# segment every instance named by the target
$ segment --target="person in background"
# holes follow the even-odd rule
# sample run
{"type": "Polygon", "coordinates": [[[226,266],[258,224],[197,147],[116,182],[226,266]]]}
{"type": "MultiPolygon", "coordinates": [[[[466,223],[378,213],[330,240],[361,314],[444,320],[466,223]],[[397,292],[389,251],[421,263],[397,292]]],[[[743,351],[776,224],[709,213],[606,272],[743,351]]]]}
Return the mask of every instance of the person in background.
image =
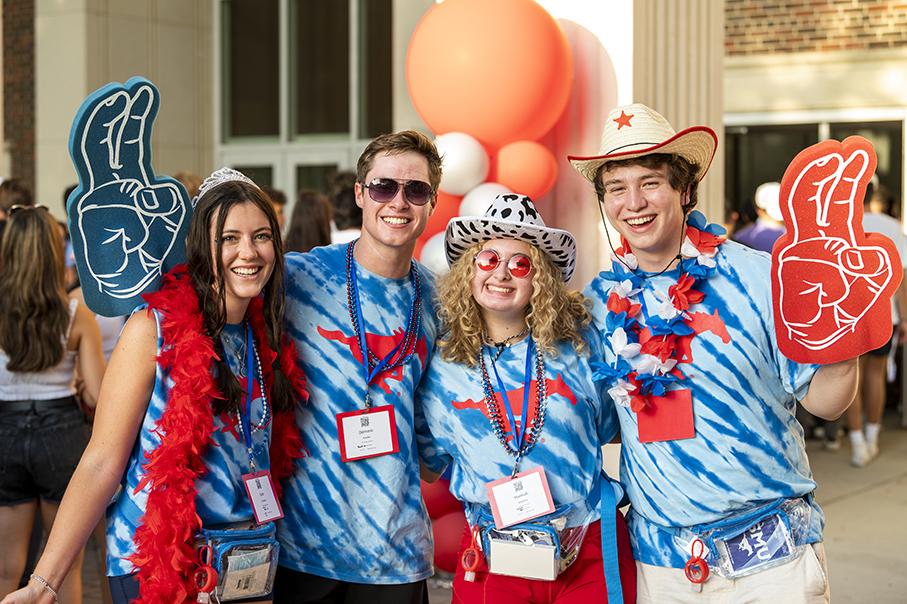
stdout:
{"type": "Polygon", "coordinates": [[[325,185],[325,192],[331,204],[334,228],[332,228],[331,237],[331,243],[347,243],[360,236],[363,215],[362,208],[357,204],[355,191],[356,181],[356,173],[352,171],[339,171],[329,176],[325,185]]]}
{"type": "Polygon", "coordinates": [[[438,280],[438,301],[442,323],[438,346],[417,392],[432,438],[420,439],[420,455],[427,469],[439,474],[451,465],[451,493],[466,504],[467,523],[457,559],[488,535],[486,546],[494,534],[506,539],[531,539],[530,535],[552,531],[561,546],[546,558],[547,570],[557,569],[542,580],[525,568],[521,576],[507,576],[497,569],[521,565],[514,552],[497,552],[484,546],[474,563],[459,563],[453,584],[454,603],[607,602],[610,594],[635,603],[636,569],[624,517],[616,506],[624,491],[601,472],[603,447],[618,433],[617,413],[604,385],[594,381],[590,360],[603,358],[601,335],[592,327],[588,303],[581,293],[566,287],[575,269],[576,243],[571,233],[546,226],[530,198],[517,194],[498,195],[483,217],[458,217],[448,223],[444,244],[451,270],[438,280]],[[512,487],[554,509],[538,517],[511,517],[503,524],[517,523],[512,529],[502,529],[494,512],[513,506],[515,495],[502,491],[512,487]],[[607,577],[603,551],[614,559],[619,571],[607,577]],[[531,480],[542,476],[551,491],[532,490],[531,480]]]}
{"type": "Polygon", "coordinates": [[[180,171],[173,175],[173,178],[183,185],[187,192],[190,199],[195,199],[199,193],[199,187],[202,183],[201,177],[190,171],[180,171]]]}
{"type": "Polygon", "coordinates": [[[304,189],[299,192],[294,206],[286,239],[286,251],[305,253],[316,247],[331,245],[331,205],[326,196],[321,193],[311,189],[304,189]]]}
{"type": "MultiPolygon", "coordinates": [[[[45,206],[12,206],[0,253],[0,371],[0,442],[4,442],[4,471],[0,476],[0,531],[5,543],[0,558],[0,595],[16,590],[26,562],[28,543],[38,513],[48,531],[57,521],[60,502],[89,439],[89,427],[75,399],[74,372],[78,360],[88,401],[97,400],[106,366],[102,352],[100,331],[90,310],[65,293],[63,247],[57,224],[45,206]]],[[[75,570],[65,582],[61,578],[55,585],[65,602],[82,602],[81,578],[83,544],[73,550],[70,562],[75,570]]]]}
{"type": "MultiPolygon", "coordinates": [[[[888,358],[894,344],[901,347],[907,339],[907,272],[904,276],[892,300],[893,337],[885,345],[860,356],[860,378],[857,396],[845,415],[852,450],[851,465],[862,468],[879,454],[879,436],[885,404],[888,368],[888,358]],[[863,416],[865,412],[865,425],[863,416]]],[[[867,188],[864,200],[863,232],[882,234],[893,241],[898,250],[903,269],[907,271],[907,239],[899,222],[882,211],[882,197],[879,193],[878,177],[875,173],[867,188]]]]}
{"type": "Polygon", "coordinates": [[[11,178],[0,181],[0,219],[4,219],[8,217],[10,208],[14,206],[30,206],[34,204],[31,191],[25,183],[18,179],[11,178]]]}
{"type": "Polygon", "coordinates": [[[352,242],[315,248],[308,254],[287,254],[287,333],[293,335],[308,380],[309,404],[296,406],[296,419],[304,441],[318,447],[311,457],[297,460],[285,491],[284,519],[279,520],[280,562],[275,583],[275,600],[282,604],[321,603],[405,604],[427,602],[426,578],[432,574],[432,545],[429,520],[422,498],[414,430],[419,412],[414,403],[414,393],[435,343],[434,282],[432,272],[412,259],[415,245],[436,205],[442,161],[432,140],[412,130],[378,136],[366,146],[358,161],[355,196],[364,216],[361,236],[352,242]],[[374,432],[358,432],[364,422],[370,424],[374,432]]]}
{"type": "Polygon", "coordinates": [[[283,266],[281,238],[271,202],[251,180],[236,171],[221,169],[205,180],[196,203],[186,242],[187,263],[167,272],[160,290],[147,296],[148,304],[135,310],[119,339],[103,383],[90,442],[68,488],[42,556],[28,586],[4,599],[1,604],[50,603],[99,519],[107,509],[107,571],[114,603],[127,604],[139,597],[147,602],[195,601],[199,586],[193,578],[199,566],[194,537],[196,531],[209,526],[252,521],[255,517],[244,477],[251,471],[269,469],[278,482],[290,467],[289,458],[303,454],[292,412],[296,397],[304,397],[304,379],[296,364],[295,350],[283,333],[283,266]],[[110,501],[122,482],[119,496],[110,501]]]}
{"type": "MultiPolygon", "coordinates": [[[[95,319],[101,332],[103,355],[108,364],[127,318],[123,316],[109,317],[95,313],[95,319]]],[[[106,527],[103,518],[97,523],[92,535],[96,543],[97,566],[102,602],[106,604],[112,603],[109,583],[106,579],[106,527]]],[[[78,300],[80,304],[86,305],[75,261],[73,245],[67,227],[65,241],[66,273],[66,286],[70,296],[78,300]]],[[[76,365],[78,398],[90,424],[93,423],[97,399],[91,399],[91,393],[84,386],[79,365],[76,365]]],[[[63,193],[63,210],[68,213],[68,198],[78,185],[71,185],[63,193]]],[[[33,569],[37,551],[34,558],[30,558],[30,569],[33,569]]]]}
{"type": "Polygon", "coordinates": [[[659,113],[639,103],[613,109],[604,125],[599,156],[569,158],[575,169],[592,184],[602,213],[622,237],[609,269],[596,276],[583,291],[593,302],[592,319],[604,338],[605,357],[596,374],[608,384],[621,422],[621,477],[631,503],[627,518],[637,562],[637,602],[664,604],[696,601],[826,603],[830,600],[823,542],[824,516],[813,495],[816,488],[807,459],[802,429],[794,416],[797,400],[815,416],[838,418],[852,402],[857,386],[857,358],[821,366],[792,363],[780,353],[775,335],[770,256],[724,239],[724,230],[695,210],[699,184],[714,158],[718,137],[709,127],[692,127],[677,133],[659,113]],[[760,545],[784,542],[781,548],[760,545]]]}
{"type": "Polygon", "coordinates": [[[780,206],[780,182],[767,182],[758,187],[755,194],[755,202],[758,218],[754,223],[741,229],[733,234],[733,240],[752,248],[771,254],[774,243],[786,231],[780,206]]]}
{"type": "Polygon", "coordinates": [[[286,216],[285,209],[287,202],[287,198],[283,191],[273,187],[265,185],[261,188],[271,200],[274,206],[275,213],[277,214],[282,233],[286,224],[286,216]]]}

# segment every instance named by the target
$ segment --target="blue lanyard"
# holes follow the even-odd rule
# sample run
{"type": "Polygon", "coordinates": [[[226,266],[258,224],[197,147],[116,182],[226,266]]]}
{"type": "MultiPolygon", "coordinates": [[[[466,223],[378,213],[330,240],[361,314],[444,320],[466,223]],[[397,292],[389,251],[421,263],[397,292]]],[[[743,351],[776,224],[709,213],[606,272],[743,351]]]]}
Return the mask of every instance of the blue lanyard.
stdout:
{"type": "Polygon", "coordinates": [[[518,454],[517,459],[517,465],[522,450],[529,421],[528,415],[529,407],[529,393],[531,381],[531,365],[533,342],[531,334],[528,341],[525,367],[524,390],[522,414],[523,430],[518,430],[506,393],[506,391],[496,366],[495,360],[492,358],[492,367],[495,374],[501,396],[502,405],[506,410],[511,429],[514,444],[509,445],[512,450],[518,454]]]}
{"type": "MultiPolygon", "coordinates": [[[[370,353],[366,339],[366,331],[360,305],[355,266],[349,272],[349,285],[352,297],[355,301],[355,310],[359,328],[358,341],[366,383],[366,410],[370,404],[368,390],[368,386],[385,368],[390,362],[392,358],[400,352],[401,348],[409,339],[405,332],[399,342],[391,352],[378,362],[373,370],[369,369],[370,353]]],[[[410,329],[413,324],[414,315],[419,295],[418,289],[414,283],[414,291],[405,328],[410,329]]],[[[413,274],[416,269],[414,262],[411,268],[411,281],[414,281],[413,274]]]]}
{"type": "Polygon", "coordinates": [[[251,469],[254,473],[255,469],[253,456],[251,431],[250,427],[251,417],[252,397],[254,381],[253,377],[254,373],[254,343],[252,335],[251,323],[247,321],[246,347],[247,381],[247,388],[245,410],[240,409],[240,422],[242,430],[244,442],[248,450],[251,469]]]}

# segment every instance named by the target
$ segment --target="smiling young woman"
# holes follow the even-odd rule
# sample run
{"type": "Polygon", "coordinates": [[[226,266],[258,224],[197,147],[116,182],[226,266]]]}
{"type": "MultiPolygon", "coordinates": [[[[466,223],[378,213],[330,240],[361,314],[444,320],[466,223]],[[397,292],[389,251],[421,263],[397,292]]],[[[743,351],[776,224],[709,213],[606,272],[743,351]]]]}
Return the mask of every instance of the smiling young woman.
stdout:
{"type": "MultiPolygon", "coordinates": [[[[246,176],[225,168],[214,173],[201,186],[186,242],[187,266],[178,266],[164,276],[162,289],[148,296],[148,304],[135,311],[124,328],[102,384],[92,438],[68,488],[43,555],[28,586],[2,601],[6,603],[43,602],[58,588],[99,517],[107,508],[107,564],[113,602],[124,604],[139,597],[146,601],[195,602],[199,588],[193,579],[199,566],[194,541],[197,531],[215,525],[259,522],[246,483],[248,476],[279,480],[290,472],[291,458],[303,456],[303,448],[292,414],[297,396],[304,400],[304,378],[297,366],[295,350],[283,336],[283,255],[277,218],[270,200],[246,176]],[[125,485],[116,499],[110,500],[121,483],[125,485]]],[[[268,600],[267,586],[240,601],[268,600]]]]}
{"type": "Polygon", "coordinates": [[[576,243],[571,233],[546,226],[529,197],[511,194],[497,197],[484,217],[457,217],[449,223],[444,242],[451,271],[438,280],[438,306],[442,324],[440,341],[417,391],[428,431],[417,430],[426,479],[452,465],[450,492],[465,504],[468,525],[461,542],[453,588],[453,602],[570,602],[635,600],[635,569],[627,530],[609,479],[601,473],[601,446],[612,440],[618,429],[617,414],[605,390],[593,381],[591,362],[603,357],[602,337],[590,327],[591,316],[583,295],[566,287],[575,269],[576,243]]]}

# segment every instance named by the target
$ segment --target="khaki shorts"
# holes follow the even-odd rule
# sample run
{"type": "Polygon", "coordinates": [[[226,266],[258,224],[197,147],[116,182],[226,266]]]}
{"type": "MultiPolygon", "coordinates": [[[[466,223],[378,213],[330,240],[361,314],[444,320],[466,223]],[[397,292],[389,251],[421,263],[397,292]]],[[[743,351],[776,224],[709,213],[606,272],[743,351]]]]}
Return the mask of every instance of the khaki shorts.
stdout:
{"type": "Polygon", "coordinates": [[[686,577],[683,570],[649,565],[637,561],[637,604],[703,603],[714,604],[781,604],[829,604],[830,596],[824,547],[822,543],[813,543],[795,561],[735,580],[728,579],[712,574],[701,586],[701,592],[686,577]]]}

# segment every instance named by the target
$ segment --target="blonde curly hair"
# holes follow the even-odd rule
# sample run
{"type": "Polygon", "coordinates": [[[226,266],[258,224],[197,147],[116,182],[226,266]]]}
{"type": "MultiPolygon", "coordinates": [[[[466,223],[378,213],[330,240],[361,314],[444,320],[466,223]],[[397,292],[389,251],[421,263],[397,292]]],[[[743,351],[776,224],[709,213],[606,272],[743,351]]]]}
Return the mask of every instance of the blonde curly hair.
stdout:
{"type": "MultiPolygon", "coordinates": [[[[580,332],[591,322],[591,302],[578,291],[567,289],[561,273],[546,254],[529,243],[529,255],[535,271],[532,281],[533,290],[527,309],[527,324],[532,329],[533,339],[543,353],[553,358],[558,356],[556,344],[570,340],[577,354],[589,355],[589,351],[580,332]]],[[[438,280],[438,315],[443,325],[438,342],[442,359],[471,367],[477,364],[477,358],[483,342],[484,324],[481,309],[473,296],[472,285],[476,270],[473,258],[484,246],[484,241],[473,244],[454,262],[450,271],[438,280]]]]}

